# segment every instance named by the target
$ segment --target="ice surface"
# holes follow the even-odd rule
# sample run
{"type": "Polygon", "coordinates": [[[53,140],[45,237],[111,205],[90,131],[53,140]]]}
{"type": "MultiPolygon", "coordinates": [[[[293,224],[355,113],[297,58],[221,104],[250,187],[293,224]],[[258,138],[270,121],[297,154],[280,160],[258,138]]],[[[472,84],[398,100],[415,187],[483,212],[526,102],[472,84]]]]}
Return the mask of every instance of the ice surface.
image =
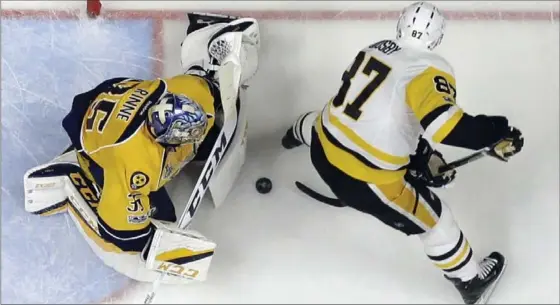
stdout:
{"type": "Polygon", "coordinates": [[[2,91],[1,95],[2,151],[2,303],[64,303],[97,301],[126,284],[126,279],[107,268],[95,257],[67,215],[42,218],[28,214],[23,209],[22,176],[27,169],[50,160],[65,149],[69,142],[61,126],[61,120],[71,105],[73,96],[90,89],[107,78],[119,76],[146,78],[152,77],[151,21],[105,21],[42,19],[25,18],[9,20],[3,18],[1,32],[2,42],[2,91]]]}
{"type": "MultiPolygon", "coordinates": [[[[347,208],[333,208],[314,201],[294,189],[293,180],[300,180],[325,193],[326,188],[314,172],[305,149],[282,151],[279,141],[285,129],[299,113],[320,107],[338,88],[340,75],[357,50],[373,40],[394,35],[394,21],[264,21],[260,23],[263,43],[260,69],[249,91],[249,150],[246,164],[227,203],[216,211],[203,204],[194,220],[194,228],[217,243],[218,247],[207,282],[184,286],[162,286],[156,295],[155,303],[299,303],[456,303],[459,299],[457,294],[425,256],[418,241],[389,229],[371,217],[347,208]],[[273,180],[273,192],[263,196],[254,191],[254,182],[263,175],[273,180]]],[[[23,210],[22,175],[27,168],[49,160],[68,143],[59,124],[74,95],[111,76],[150,77],[154,62],[149,21],[19,20],[2,21],[2,302],[85,302],[98,300],[122,287],[126,289],[114,302],[141,302],[150,288],[147,284],[128,287],[125,279],[104,267],[94,256],[65,216],[42,218],[27,215],[23,210]]],[[[440,51],[456,68],[459,102],[471,113],[504,113],[521,129],[527,137],[525,150],[507,165],[487,158],[460,169],[454,188],[437,192],[448,203],[479,258],[498,248],[508,256],[510,264],[493,300],[498,303],[558,303],[558,190],[559,32],[557,19],[553,21],[512,22],[488,21],[450,22],[440,51]]],[[[176,54],[185,30],[183,21],[165,21],[164,54],[176,54]]],[[[183,175],[171,185],[173,199],[187,200],[182,188],[186,179],[183,175]]],[[[178,56],[169,56],[165,61],[167,74],[178,71],[178,56]]],[[[465,151],[446,150],[450,159],[465,151]]]]}

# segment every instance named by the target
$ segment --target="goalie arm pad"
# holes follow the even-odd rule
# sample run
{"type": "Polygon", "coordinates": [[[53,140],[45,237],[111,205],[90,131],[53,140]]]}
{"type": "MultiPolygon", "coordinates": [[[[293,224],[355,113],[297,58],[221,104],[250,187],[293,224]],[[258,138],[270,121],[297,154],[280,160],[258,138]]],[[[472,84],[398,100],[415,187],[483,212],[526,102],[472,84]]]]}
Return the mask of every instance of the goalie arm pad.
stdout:
{"type": "Polygon", "coordinates": [[[199,233],[195,231],[186,229],[181,229],[174,225],[152,219],[152,223],[156,229],[154,236],[149,245],[144,250],[143,256],[146,261],[146,269],[152,270],[175,276],[188,280],[205,281],[216,244],[209,240],[199,233]]]}

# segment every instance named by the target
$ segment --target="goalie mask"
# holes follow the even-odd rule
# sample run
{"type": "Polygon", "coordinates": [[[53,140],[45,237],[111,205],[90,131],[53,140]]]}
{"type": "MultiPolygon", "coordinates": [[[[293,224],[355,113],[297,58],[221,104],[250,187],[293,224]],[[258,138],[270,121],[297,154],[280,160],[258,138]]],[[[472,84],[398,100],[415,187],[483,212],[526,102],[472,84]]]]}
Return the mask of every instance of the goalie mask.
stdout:
{"type": "Polygon", "coordinates": [[[175,146],[185,144],[197,144],[202,142],[208,123],[208,119],[211,115],[206,114],[201,106],[186,96],[167,93],[158,101],[158,103],[150,108],[148,113],[147,122],[148,127],[155,140],[161,144],[175,146]]]}

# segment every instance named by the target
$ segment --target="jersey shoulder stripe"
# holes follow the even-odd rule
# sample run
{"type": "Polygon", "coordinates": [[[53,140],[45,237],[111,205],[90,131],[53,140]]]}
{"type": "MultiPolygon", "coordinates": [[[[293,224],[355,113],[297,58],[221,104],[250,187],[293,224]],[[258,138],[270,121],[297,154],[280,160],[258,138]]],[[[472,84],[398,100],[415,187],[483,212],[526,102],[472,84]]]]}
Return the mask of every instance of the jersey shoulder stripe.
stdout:
{"type": "Polygon", "coordinates": [[[101,93],[97,97],[91,104],[83,119],[81,131],[81,145],[87,153],[92,154],[106,147],[115,146],[127,141],[130,137],[138,131],[145,121],[147,113],[147,109],[158,101],[167,90],[167,86],[164,80],[159,79],[152,81],[144,81],[136,84],[128,83],[128,86],[121,86],[116,90],[101,93]]]}

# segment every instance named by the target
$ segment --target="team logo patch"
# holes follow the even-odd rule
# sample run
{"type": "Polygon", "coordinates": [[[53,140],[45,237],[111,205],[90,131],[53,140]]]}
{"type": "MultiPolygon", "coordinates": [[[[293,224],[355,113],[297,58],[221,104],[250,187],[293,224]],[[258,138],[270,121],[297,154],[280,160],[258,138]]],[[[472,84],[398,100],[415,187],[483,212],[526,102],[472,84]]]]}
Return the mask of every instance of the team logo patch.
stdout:
{"type": "Polygon", "coordinates": [[[173,176],[172,175],[174,171],[174,167],[168,164],[164,166],[163,175],[163,179],[168,179],[173,176]]]}
{"type": "Polygon", "coordinates": [[[148,219],[148,215],[128,215],[128,222],[131,224],[140,224],[145,223],[148,219]]]}
{"type": "Polygon", "coordinates": [[[148,184],[149,180],[149,176],[144,173],[139,171],[137,171],[132,174],[130,181],[130,185],[133,190],[139,189],[140,188],[148,184]]]}

